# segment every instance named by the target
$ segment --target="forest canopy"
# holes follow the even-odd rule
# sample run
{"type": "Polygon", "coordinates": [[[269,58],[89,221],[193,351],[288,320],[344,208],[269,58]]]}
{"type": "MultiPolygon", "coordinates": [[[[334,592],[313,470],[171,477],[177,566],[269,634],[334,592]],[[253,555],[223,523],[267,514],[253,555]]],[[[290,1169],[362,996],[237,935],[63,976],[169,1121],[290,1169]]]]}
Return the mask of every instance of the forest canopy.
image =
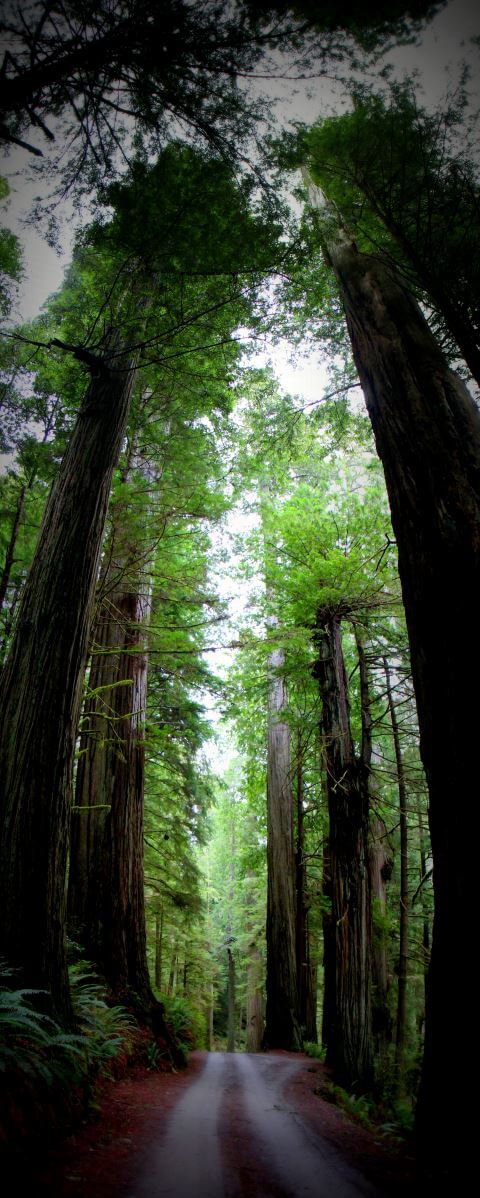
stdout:
{"type": "MultiPolygon", "coordinates": [[[[480,377],[478,121],[471,68],[464,62],[440,101],[429,96],[416,69],[402,75],[394,54],[419,50],[451,5],[176,2],[36,3],[5,6],[0,135],[6,147],[0,237],[2,472],[0,479],[0,639],[2,720],[0,738],[0,992],[21,1023],[7,1023],[0,1054],[7,1121],[15,1136],[15,1104],[33,1105],[26,1073],[41,1087],[41,1022],[69,1060],[91,1034],[101,1059],[111,1010],[151,1059],[179,1067],[189,1046],[232,1052],[307,1051],[324,1059],[334,1093],[364,1104],[404,1144],[413,1127],[421,1183],[452,1185],[469,1115],[455,1097],[467,1091],[475,1020],[473,988],[461,988],[475,927],[476,891],[464,837],[474,838],[477,714],[470,687],[479,666],[480,377]],[[22,279],[29,276],[28,236],[8,214],[9,186],[16,204],[24,184],[29,223],[47,235],[52,212],[75,228],[63,282],[29,321],[18,319],[22,279]],[[314,390],[302,394],[302,356],[314,358],[314,390]],[[287,387],[279,367],[287,346],[298,377],[287,387]]],[[[48,1083],[52,1103],[65,1101],[61,1065],[48,1083]]]]}

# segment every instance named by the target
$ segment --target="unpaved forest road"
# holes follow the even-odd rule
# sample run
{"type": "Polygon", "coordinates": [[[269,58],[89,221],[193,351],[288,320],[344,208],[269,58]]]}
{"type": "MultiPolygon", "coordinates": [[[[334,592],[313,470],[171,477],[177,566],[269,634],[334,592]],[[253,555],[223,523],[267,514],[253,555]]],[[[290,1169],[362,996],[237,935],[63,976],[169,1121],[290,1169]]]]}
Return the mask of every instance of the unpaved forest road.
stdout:
{"type": "Polygon", "coordinates": [[[274,1056],[214,1053],[207,1056],[203,1070],[181,1097],[171,1114],[159,1141],[151,1151],[141,1173],[128,1190],[128,1198],[298,1198],[382,1198],[381,1193],[346,1163],[336,1151],[311,1130],[283,1094],[286,1087],[303,1062],[274,1056]]]}

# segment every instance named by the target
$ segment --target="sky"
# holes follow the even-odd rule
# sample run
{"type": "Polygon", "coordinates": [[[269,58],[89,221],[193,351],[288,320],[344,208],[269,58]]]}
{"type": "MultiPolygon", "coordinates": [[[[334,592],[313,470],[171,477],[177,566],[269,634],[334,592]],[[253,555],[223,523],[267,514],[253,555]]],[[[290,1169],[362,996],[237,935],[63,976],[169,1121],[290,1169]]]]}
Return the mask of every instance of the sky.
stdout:
{"type": "MultiPolygon", "coordinates": [[[[399,79],[405,74],[417,70],[424,90],[423,101],[433,107],[440,102],[448,84],[458,78],[460,60],[467,57],[478,77],[480,47],[472,47],[471,36],[480,35],[480,0],[451,0],[425,31],[418,45],[398,47],[386,57],[399,79]]],[[[21,172],[26,156],[22,150],[14,150],[0,165],[0,169],[8,178],[12,192],[10,205],[2,220],[19,234],[24,248],[25,262],[25,280],[19,292],[14,319],[25,320],[35,316],[46,299],[60,285],[72,245],[72,225],[67,221],[64,229],[61,254],[50,248],[37,232],[22,225],[22,219],[34,194],[38,191],[38,183],[26,185],[21,172]]],[[[342,105],[342,88],[334,84],[331,79],[320,78],[308,81],[274,80],[269,86],[269,93],[278,97],[278,111],[280,119],[312,121],[342,105]]],[[[315,398],[315,380],[316,366],[307,363],[301,378],[302,392],[307,400],[315,398]]],[[[299,367],[293,369],[281,361],[282,383],[289,390],[298,390],[300,378],[299,367]]]]}

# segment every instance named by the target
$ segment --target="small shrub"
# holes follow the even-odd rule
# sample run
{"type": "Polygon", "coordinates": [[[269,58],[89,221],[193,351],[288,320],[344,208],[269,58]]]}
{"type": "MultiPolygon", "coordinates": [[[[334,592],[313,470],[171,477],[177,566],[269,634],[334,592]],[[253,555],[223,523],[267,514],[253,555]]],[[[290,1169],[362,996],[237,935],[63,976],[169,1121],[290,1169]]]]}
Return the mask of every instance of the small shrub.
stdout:
{"type": "Polygon", "coordinates": [[[204,1046],[205,1038],[205,1032],[204,1023],[201,1016],[187,1000],[181,996],[171,997],[166,997],[162,995],[161,1000],[165,1010],[165,1018],[173,1034],[181,1049],[186,1052],[195,1048],[204,1046]]]}
{"type": "Polygon", "coordinates": [[[120,1055],[130,1055],[133,1047],[134,1034],[137,1027],[135,1019],[122,1007],[118,1005],[110,1006],[106,1000],[105,988],[101,983],[89,962],[79,961],[69,968],[72,1002],[90,1068],[104,1072],[108,1063],[120,1055]]]}
{"type": "Polygon", "coordinates": [[[310,1057],[311,1057],[322,1062],[325,1060],[325,1054],[326,1052],[325,1047],[314,1042],[304,1042],[303,1048],[305,1053],[310,1057]]]}

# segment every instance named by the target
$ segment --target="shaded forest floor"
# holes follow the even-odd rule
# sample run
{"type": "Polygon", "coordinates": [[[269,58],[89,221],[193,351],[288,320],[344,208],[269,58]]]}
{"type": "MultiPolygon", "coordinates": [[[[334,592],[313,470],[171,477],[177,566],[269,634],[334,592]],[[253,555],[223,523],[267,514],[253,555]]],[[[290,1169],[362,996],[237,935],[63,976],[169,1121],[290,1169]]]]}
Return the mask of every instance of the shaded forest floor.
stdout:
{"type": "MultiPolygon", "coordinates": [[[[97,1096],[97,1108],[91,1119],[55,1147],[16,1154],[10,1163],[10,1182],[17,1192],[22,1182],[39,1198],[84,1198],[85,1193],[95,1198],[127,1198],[133,1180],[147,1160],[152,1144],[158,1136],[159,1123],[163,1126],[177,1101],[202,1069],[207,1053],[196,1051],[190,1054],[187,1068],[174,1074],[148,1070],[138,1066],[121,1079],[104,1081],[97,1096]]],[[[286,1088],[285,1099],[299,1112],[315,1133],[322,1136],[385,1195],[404,1196],[407,1185],[411,1195],[415,1193],[415,1167],[412,1155],[406,1146],[386,1142],[382,1136],[365,1129],[343,1111],[322,1096],[328,1092],[328,1074],[321,1063],[302,1056],[303,1065],[286,1088]]],[[[281,1056],[299,1056],[282,1052],[281,1056]]],[[[232,1124],[232,1138],[236,1132],[232,1124]]]]}

